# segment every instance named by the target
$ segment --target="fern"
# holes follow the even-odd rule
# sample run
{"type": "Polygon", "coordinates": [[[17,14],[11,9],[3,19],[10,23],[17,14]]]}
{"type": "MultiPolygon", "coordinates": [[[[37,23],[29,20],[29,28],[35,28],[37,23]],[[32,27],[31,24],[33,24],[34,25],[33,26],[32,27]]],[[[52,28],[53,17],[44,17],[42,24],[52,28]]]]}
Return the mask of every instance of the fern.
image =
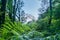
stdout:
{"type": "Polygon", "coordinates": [[[14,23],[10,21],[7,22],[6,20],[5,24],[1,25],[4,27],[0,29],[0,33],[1,35],[0,36],[6,40],[12,37],[13,36],[19,36],[26,33],[26,32],[30,31],[30,27],[27,26],[22,24],[23,23],[18,22],[14,22],[14,23]]]}

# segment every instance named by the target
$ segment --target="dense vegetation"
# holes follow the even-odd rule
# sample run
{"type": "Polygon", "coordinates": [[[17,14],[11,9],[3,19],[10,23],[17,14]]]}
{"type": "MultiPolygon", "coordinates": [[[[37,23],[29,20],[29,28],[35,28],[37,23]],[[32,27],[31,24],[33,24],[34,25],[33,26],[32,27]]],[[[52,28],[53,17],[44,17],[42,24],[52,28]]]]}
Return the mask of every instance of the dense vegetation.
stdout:
{"type": "MultiPolygon", "coordinates": [[[[42,13],[42,14],[39,14],[38,20],[37,21],[32,21],[27,23],[27,24],[24,24],[24,23],[26,21],[24,17],[24,14],[23,13],[24,13],[24,10],[22,8],[24,3],[23,1],[18,0],[18,3],[16,2],[16,0],[14,0],[14,3],[13,0],[0,0],[0,40],[60,40],[60,0],[50,0],[50,7],[47,8],[46,12],[42,13]],[[20,12],[22,15],[20,15],[20,12]],[[17,6],[15,4],[17,4],[17,6]],[[20,6],[18,6],[19,4],[20,6]],[[17,13],[17,11],[19,12],[17,13]],[[23,17],[21,18],[21,16],[23,17]],[[17,19],[16,19],[17,16],[17,19]],[[20,9],[19,8],[20,7],[20,9]],[[20,3],[19,3],[20,2],[20,3]],[[21,11],[20,10],[21,10],[21,11]],[[18,14],[18,15],[17,14],[18,14]]],[[[41,12],[39,11],[39,12],[41,12]]]]}

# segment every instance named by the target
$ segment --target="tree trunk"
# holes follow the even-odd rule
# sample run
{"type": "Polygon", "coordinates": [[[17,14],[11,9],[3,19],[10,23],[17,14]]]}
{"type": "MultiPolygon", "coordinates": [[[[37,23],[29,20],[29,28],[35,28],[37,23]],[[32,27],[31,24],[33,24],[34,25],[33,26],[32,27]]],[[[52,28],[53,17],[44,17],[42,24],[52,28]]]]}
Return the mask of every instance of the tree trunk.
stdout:
{"type": "Polygon", "coordinates": [[[50,17],[48,25],[49,23],[49,27],[51,25],[52,17],[52,0],[50,0],[50,17]]]}
{"type": "Polygon", "coordinates": [[[16,11],[16,7],[15,9],[16,5],[16,0],[14,0],[13,12],[13,22],[15,21],[16,11]]]}
{"type": "Polygon", "coordinates": [[[7,1],[8,3],[9,14],[8,14],[11,21],[13,21],[12,12],[13,14],[13,7],[12,3],[13,5],[13,0],[9,0],[7,1]]]}
{"type": "Polygon", "coordinates": [[[6,0],[1,0],[1,5],[2,3],[1,10],[0,21],[0,28],[2,23],[3,24],[4,24],[5,18],[5,13],[6,9],[5,11],[6,7],[6,0]]]}

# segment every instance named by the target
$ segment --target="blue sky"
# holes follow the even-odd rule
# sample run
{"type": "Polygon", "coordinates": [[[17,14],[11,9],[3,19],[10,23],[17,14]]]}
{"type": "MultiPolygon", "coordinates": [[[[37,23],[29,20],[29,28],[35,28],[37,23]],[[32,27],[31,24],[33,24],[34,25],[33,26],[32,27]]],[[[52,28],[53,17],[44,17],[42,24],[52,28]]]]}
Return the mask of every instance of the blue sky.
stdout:
{"type": "Polygon", "coordinates": [[[32,15],[37,19],[39,11],[38,13],[38,9],[40,8],[40,4],[38,0],[22,0],[24,1],[24,5],[23,10],[24,8],[25,13],[31,14],[32,15]]]}

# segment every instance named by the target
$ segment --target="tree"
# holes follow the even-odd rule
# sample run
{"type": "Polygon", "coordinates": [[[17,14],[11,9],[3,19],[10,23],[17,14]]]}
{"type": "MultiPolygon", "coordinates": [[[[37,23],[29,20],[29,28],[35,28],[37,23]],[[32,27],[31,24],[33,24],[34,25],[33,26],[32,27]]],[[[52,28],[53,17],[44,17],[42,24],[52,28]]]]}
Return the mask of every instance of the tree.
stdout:
{"type": "Polygon", "coordinates": [[[49,20],[48,27],[51,25],[52,17],[52,0],[50,0],[50,16],[49,20]]]}
{"type": "Polygon", "coordinates": [[[13,7],[12,3],[13,5],[13,0],[7,0],[7,9],[9,17],[11,20],[12,22],[13,20],[13,15],[12,17],[13,11],[13,7]],[[9,11],[8,12],[8,10],[9,10],[9,11]]]}
{"type": "Polygon", "coordinates": [[[21,12],[20,18],[21,16],[21,19],[20,19],[22,23],[26,22],[25,13],[23,9],[21,12]]]}
{"type": "Polygon", "coordinates": [[[2,23],[3,24],[5,20],[5,16],[6,8],[6,0],[1,0],[1,6],[2,4],[1,8],[0,12],[1,10],[0,21],[0,28],[2,23]]]}
{"type": "Polygon", "coordinates": [[[16,0],[14,0],[13,3],[14,4],[13,7],[13,23],[15,21],[16,11],[16,0]]]}
{"type": "Polygon", "coordinates": [[[21,21],[21,14],[22,8],[24,4],[25,3],[21,0],[18,0],[17,8],[18,10],[17,9],[18,13],[19,16],[18,17],[19,21],[21,21]]]}

